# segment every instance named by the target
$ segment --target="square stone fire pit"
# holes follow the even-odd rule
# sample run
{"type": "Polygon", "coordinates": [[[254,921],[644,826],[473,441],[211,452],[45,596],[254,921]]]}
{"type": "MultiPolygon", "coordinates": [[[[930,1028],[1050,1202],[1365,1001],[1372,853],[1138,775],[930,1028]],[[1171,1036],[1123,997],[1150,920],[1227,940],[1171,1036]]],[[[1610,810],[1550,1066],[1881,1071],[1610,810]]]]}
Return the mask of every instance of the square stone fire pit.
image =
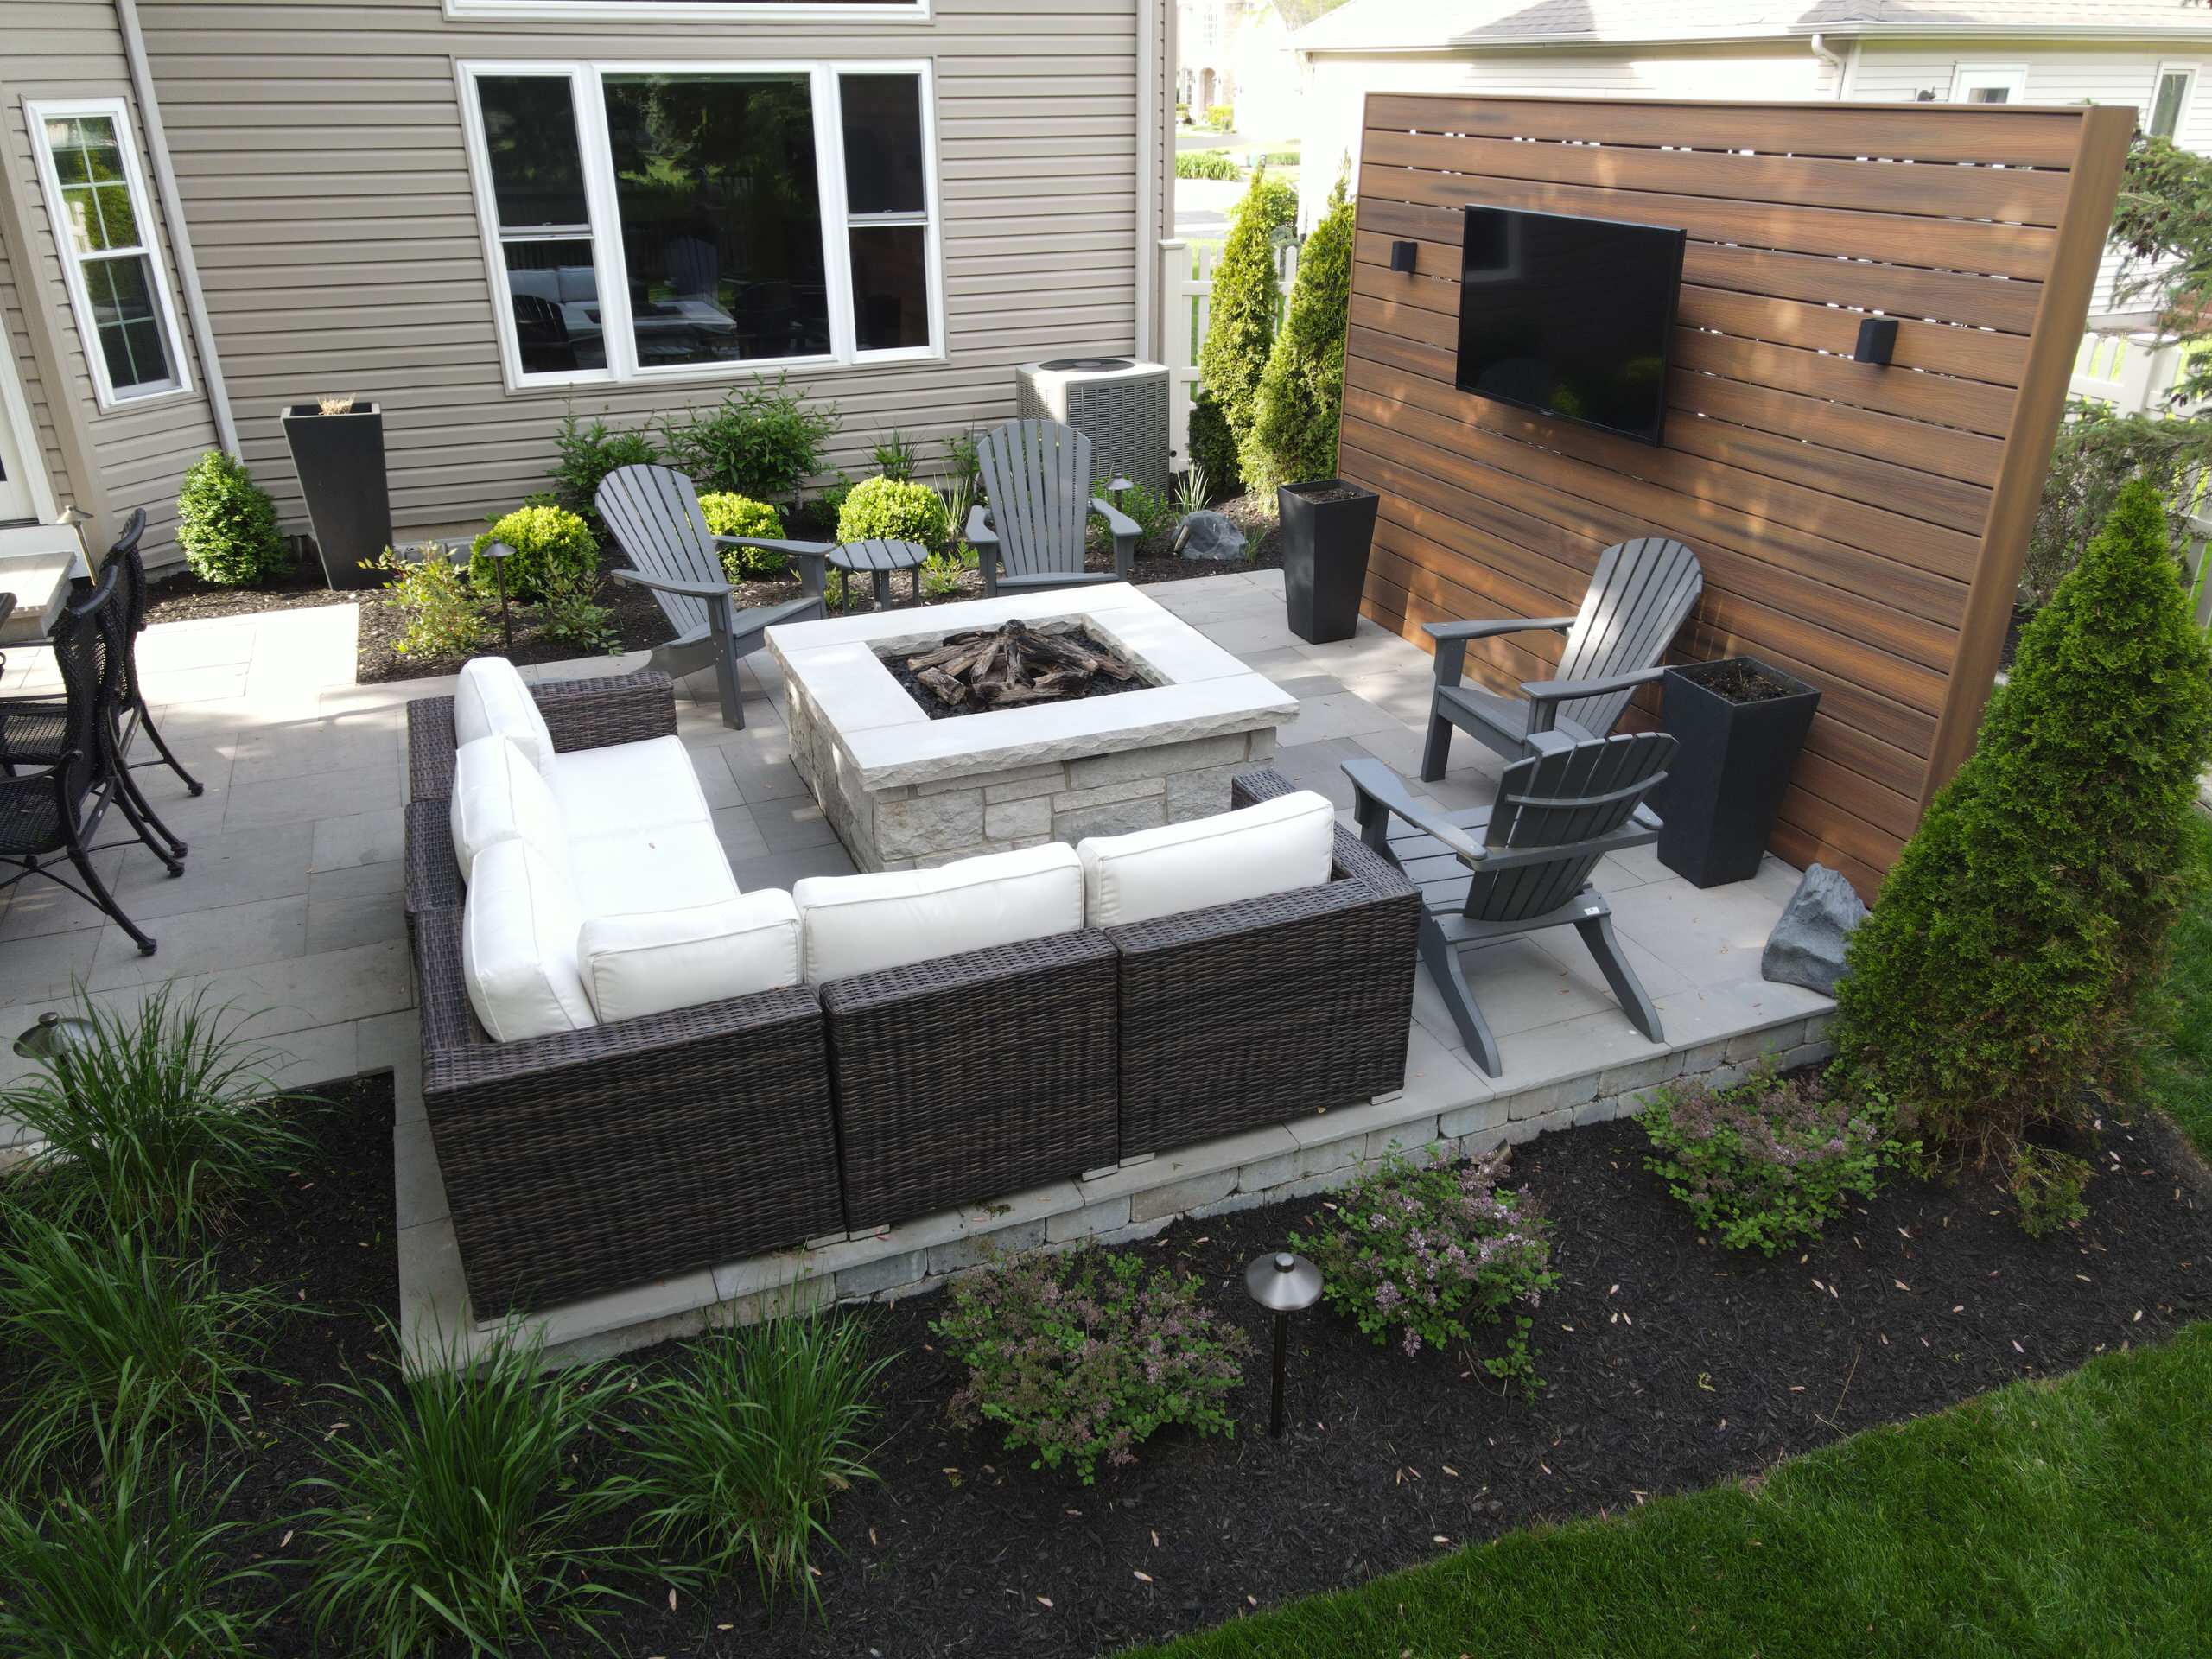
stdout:
{"type": "Polygon", "coordinates": [[[914,868],[1054,840],[1120,833],[1226,810],[1230,776],[1273,755],[1277,726],[1296,717],[1297,700],[1128,584],[1116,584],[874,613],[771,627],[766,645],[787,677],[791,756],[856,864],[868,870],[914,868]],[[932,720],[884,665],[881,654],[918,652],[957,632],[993,627],[1014,617],[1034,624],[1067,617],[1139,665],[1145,689],[932,720]]]}

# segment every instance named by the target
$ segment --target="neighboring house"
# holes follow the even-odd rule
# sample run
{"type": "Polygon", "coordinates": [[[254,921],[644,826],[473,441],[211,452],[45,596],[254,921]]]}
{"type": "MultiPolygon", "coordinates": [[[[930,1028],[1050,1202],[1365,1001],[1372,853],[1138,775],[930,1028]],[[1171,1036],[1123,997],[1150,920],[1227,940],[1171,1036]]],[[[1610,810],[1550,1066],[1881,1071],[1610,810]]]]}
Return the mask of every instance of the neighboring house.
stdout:
{"type": "Polygon", "coordinates": [[[1293,31],[1326,14],[1344,0],[1180,0],[1178,10],[1176,99],[1197,118],[1211,105],[1232,107],[1236,130],[1243,137],[1275,139],[1294,135],[1300,126],[1299,69],[1292,47],[1293,31]]]}
{"type": "MultiPolygon", "coordinates": [[[[2131,104],[2150,129],[2193,149],[2212,151],[2212,107],[2204,72],[2212,71],[2212,9],[2196,0],[1802,0],[1792,5],[1734,0],[1354,0],[1292,36],[1305,79],[1303,207],[1311,214],[1334,175],[1327,162],[1349,154],[1357,165],[1365,95],[1375,91],[1654,98],[2131,104]]],[[[2110,308],[2114,262],[2108,260],[2091,313],[2110,308]]]]}
{"type": "Polygon", "coordinates": [[[467,529],[542,487],[563,411],[634,426],[779,374],[844,417],[832,461],[857,470],[893,428],[926,444],[1013,414],[1014,365],[1057,354],[1160,352],[1160,241],[1172,225],[1170,0],[0,0],[0,525],[74,504],[97,515],[89,537],[145,505],[156,562],[174,556],[174,502],[184,468],[207,447],[233,445],[276,496],[289,529],[305,522],[276,416],[285,404],[346,391],[384,405],[395,524],[402,536],[467,529]]]}

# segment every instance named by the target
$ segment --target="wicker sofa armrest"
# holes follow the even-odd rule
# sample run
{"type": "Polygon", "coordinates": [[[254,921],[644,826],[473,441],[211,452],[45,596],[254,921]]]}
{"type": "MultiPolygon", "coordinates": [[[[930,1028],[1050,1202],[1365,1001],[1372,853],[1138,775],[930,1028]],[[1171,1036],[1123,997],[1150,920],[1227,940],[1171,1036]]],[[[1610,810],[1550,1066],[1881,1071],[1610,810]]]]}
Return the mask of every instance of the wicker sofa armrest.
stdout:
{"type": "Polygon", "coordinates": [[[416,916],[415,952],[423,1052],[423,1099],[476,1317],[540,1308],[804,1243],[844,1227],[820,1007],[812,990],[798,986],[537,1039],[493,1043],[474,1020],[461,974],[460,907],[446,906],[416,916]]]}
{"type": "MultiPolygon", "coordinates": [[[[674,735],[677,727],[673,681],[664,673],[646,669],[632,674],[543,682],[530,688],[558,753],[674,735]]],[[[452,697],[415,699],[408,703],[410,799],[442,798],[450,795],[456,747],[452,697]]]]}
{"type": "Polygon", "coordinates": [[[404,811],[404,908],[411,927],[413,917],[423,911],[462,905],[466,894],[452,841],[448,799],[431,798],[411,800],[404,811]]]}
{"type": "Polygon", "coordinates": [[[849,1218],[855,1229],[896,1224],[963,1204],[1004,1196],[1115,1163],[1118,1158],[1116,950],[1102,933],[1087,929],[833,981],[821,986],[849,1218]]]}
{"type": "Polygon", "coordinates": [[[408,740],[409,794],[410,801],[446,798],[451,792],[457,746],[452,696],[411,699],[406,706],[408,740]]]}

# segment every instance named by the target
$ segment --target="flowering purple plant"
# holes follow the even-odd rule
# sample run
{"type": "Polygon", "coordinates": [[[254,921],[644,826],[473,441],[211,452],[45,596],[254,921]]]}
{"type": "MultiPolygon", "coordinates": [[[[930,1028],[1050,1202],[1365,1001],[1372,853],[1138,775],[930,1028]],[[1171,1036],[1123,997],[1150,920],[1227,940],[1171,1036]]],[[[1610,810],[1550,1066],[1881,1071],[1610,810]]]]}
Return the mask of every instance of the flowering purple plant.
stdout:
{"type": "Polygon", "coordinates": [[[1204,1433],[1234,1434],[1224,1402],[1239,1382],[1250,1340],[1198,1302],[1198,1280],[1146,1268],[1136,1255],[1085,1247],[1070,1252],[1023,1258],[957,1287],[949,1314],[931,1327],[970,1373],[950,1404],[954,1421],[969,1424],[987,1419],[1005,1426],[1007,1446],[1033,1448],[1033,1467],[1054,1467],[1071,1459],[1084,1484],[1092,1483],[1099,1459],[1117,1465],[1135,1461],[1135,1447],[1164,1426],[1184,1423],[1204,1433]]]}
{"type": "MultiPolygon", "coordinates": [[[[1341,1197],[1318,1235],[1292,1235],[1290,1243],[1321,1267],[1328,1304],[1381,1344],[1395,1333],[1407,1355],[1469,1338],[1466,1320],[1497,1323],[1510,1309],[1535,1307],[1555,1281],[1544,1224],[1529,1211],[1525,1194],[1500,1190],[1497,1184],[1510,1157],[1510,1149],[1459,1166],[1433,1148],[1422,1164],[1393,1154],[1341,1197]]],[[[1491,1374],[1539,1386],[1528,1340],[1534,1322],[1517,1311],[1505,1353],[1482,1362],[1491,1374]]]]}
{"type": "Polygon", "coordinates": [[[1697,1084],[1657,1092],[1638,1116],[1652,1146],[1645,1167],[1666,1179],[1670,1192],[1689,1206],[1699,1225],[1732,1248],[1758,1248],[1768,1255],[1815,1235],[1845,1207],[1847,1195],[1872,1198],[1884,1166],[1896,1166],[1916,1149],[1894,1137],[1887,1109],[1878,1100],[1856,1100],[1830,1090],[1816,1074],[1781,1079],[1763,1070],[1741,1084],[1717,1091],[1697,1084]]]}

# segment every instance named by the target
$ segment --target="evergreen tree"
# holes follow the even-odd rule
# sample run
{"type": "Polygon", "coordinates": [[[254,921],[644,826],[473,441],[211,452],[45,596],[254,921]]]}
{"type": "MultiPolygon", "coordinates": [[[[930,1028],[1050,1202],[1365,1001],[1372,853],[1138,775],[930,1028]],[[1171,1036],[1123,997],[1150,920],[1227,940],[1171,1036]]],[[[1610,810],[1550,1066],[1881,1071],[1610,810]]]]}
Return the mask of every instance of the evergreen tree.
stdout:
{"type": "Polygon", "coordinates": [[[1272,347],[1281,296],[1273,258],[1264,167],[1254,169],[1251,184],[1233,213],[1230,232],[1212,281],[1207,334],[1198,359],[1203,404],[1211,404],[1226,429],[1227,444],[1223,444],[1209,415],[1193,411],[1192,449],[1217,487],[1226,487],[1237,474],[1236,458],[1253,425],[1260,380],[1272,347]]]}
{"type": "Polygon", "coordinates": [[[1284,318],[1259,384],[1253,428],[1239,453],[1247,487],[1270,493],[1277,485],[1330,477],[1336,467],[1354,238],[1354,209],[1347,194],[1347,175],[1341,172],[1330,197],[1329,208],[1304,244],[1284,318]]]}
{"type": "Polygon", "coordinates": [[[2128,485],[2078,566],[2024,632],[2010,682],[1991,702],[1974,753],[1940,794],[1888,877],[1875,911],[1852,938],[1834,1032],[1840,1060],[1914,1121],[1930,1154],[1951,1165],[1999,1159],[2027,1212],[2062,1161],[2075,1190],[2088,1171],[2030,1143],[2031,1129],[2076,1117],[2093,1092],[2126,1071],[2125,1033],[2164,968],[2168,928],[2191,887],[2188,817],[2197,780],[2212,760],[2212,654],[2188,613],[2158,490],[2140,479],[2128,485]]]}

